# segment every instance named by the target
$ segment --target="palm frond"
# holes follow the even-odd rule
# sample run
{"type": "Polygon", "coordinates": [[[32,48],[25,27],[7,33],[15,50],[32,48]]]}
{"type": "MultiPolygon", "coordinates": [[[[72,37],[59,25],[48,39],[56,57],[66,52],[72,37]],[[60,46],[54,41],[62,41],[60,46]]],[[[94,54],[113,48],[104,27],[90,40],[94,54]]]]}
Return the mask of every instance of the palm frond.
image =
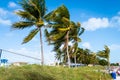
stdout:
{"type": "Polygon", "coordinates": [[[45,37],[49,37],[50,36],[48,30],[46,28],[44,31],[45,35],[45,37]]]}
{"type": "Polygon", "coordinates": [[[50,35],[47,29],[44,30],[45,36],[46,38],[49,44],[50,44],[51,41],[49,37],[50,35]]]}
{"type": "Polygon", "coordinates": [[[24,11],[28,12],[35,17],[38,18],[40,17],[39,11],[29,2],[32,0],[22,0],[20,3],[20,4],[22,7],[24,11]]]}
{"type": "Polygon", "coordinates": [[[62,32],[70,30],[70,27],[66,28],[58,28],[58,30],[62,32]]]}
{"type": "Polygon", "coordinates": [[[49,21],[60,23],[63,23],[62,18],[64,17],[69,19],[70,17],[70,15],[68,9],[63,5],[57,8],[57,9],[52,11],[49,13],[47,13],[49,14],[45,16],[46,20],[49,21]]]}
{"type": "Polygon", "coordinates": [[[39,31],[38,27],[37,29],[33,29],[29,34],[29,35],[25,37],[22,43],[23,44],[29,42],[39,31]]]}
{"type": "Polygon", "coordinates": [[[57,60],[61,60],[63,55],[63,53],[59,48],[56,52],[55,57],[57,60]]]}
{"type": "Polygon", "coordinates": [[[54,23],[50,24],[50,25],[54,30],[54,28],[58,28],[62,26],[62,24],[54,23]]]}
{"type": "Polygon", "coordinates": [[[29,20],[32,21],[37,21],[37,20],[34,16],[29,13],[28,12],[19,10],[20,11],[15,12],[15,13],[24,19],[25,19],[29,21],[29,20]]]}
{"type": "Polygon", "coordinates": [[[79,32],[79,36],[86,30],[84,28],[80,28],[82,29],[80,33],[79,32]]]}
{"type": "Polygon", "coordinates": [[[46,9],[45,0],[31,0],[30,2],[38,11],[41,17],[43,17],[45,15],[46,9]]]}
{"type": "Polygon", "coordinates": [[[51,19],[53,18],[51,18],[53,14],[53,11],[52,11],[50,12],[46,15],[44,17],[47,22],[53,21],[51,19]]]}
{"type": "Polygon", "coordinates": [[[15,29],[22,29],[33,26],[35,24],[32,22],[20,21],[21,22],[17,22],[13,24],[12,23],[12,28],[15,29]]]}
{"type": "Polygon", "coordinates": [[[74,36],[72,36],[72,39],[74,39],[74,42],[81,42],[82,41],[81,38],[74,36]]]}
{"type": "Polygon", "coordinates": [[[58,40],[62,38],[60,37],[63,37],[65,35],[64,32],[63,33],[59,33],[50,35],[49,38],[49,39],[53,41],[57,41],[58,40]]]}

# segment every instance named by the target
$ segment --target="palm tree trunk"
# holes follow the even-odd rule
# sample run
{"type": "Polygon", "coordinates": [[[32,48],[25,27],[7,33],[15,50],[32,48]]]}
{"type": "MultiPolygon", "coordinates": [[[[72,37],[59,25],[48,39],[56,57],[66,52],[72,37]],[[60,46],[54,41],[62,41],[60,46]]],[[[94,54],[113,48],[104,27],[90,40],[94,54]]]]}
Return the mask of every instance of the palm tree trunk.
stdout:
{"type": "Polygon", "coordinates": [[[76,57],[78,49],[78,45],[77,48],[75,52],[74,59],[75,63],[75,67],[77,67],[77,63],[76,65],[77,62],[76,57]]]}
{"type": "Polygon", "coordinates": [[[41,65],[44,65],[44,58],[43,51],[43,47],[42,36],[42,32],[40,27],[40,40],[41,52],[41,65]]]}
{"type": "Polygon", "coordinates": [[[109,58],[110,59],[108,54],[108,60],[107,58],[108,62],[108,68],[110,68],[110,62],[109,58]]]}
{"type": "Polygon", "coordinates": [[[66,36],[67,42],[66,41],[67,45],[67,52],[68,62],[68,66],[70,69],[70,58],[68,48],[68,44],[69,40],[68,42],[69,36],[69,30],[67,33],[67,38],[66,36]]]}
{"type": "Polygon", "coordinates": [[[76,55],[75,53],[74,59],[75,63],[75,67],[77,67],[76,62],[76,55]]]}

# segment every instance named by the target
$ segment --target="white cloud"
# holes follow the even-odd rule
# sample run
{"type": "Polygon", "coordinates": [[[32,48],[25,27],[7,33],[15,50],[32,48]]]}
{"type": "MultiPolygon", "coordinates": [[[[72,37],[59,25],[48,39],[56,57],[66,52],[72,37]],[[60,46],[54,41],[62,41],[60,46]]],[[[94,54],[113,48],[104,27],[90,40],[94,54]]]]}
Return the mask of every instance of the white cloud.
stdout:
{"type": "Polygon", "coordinates": [[[8,6],[12,8],[13,8],[17,6],[16,3],[12,2],[9,2],[8,6]]]}
{"type": "MultiPolygon", "coordinates": [[[[110,26],[113,27],[119,27],[120,29],[120,15],[119,15],[112,17],[110,21],[110,26]]],[[[119,13],[120,13],[120,12],[119,11],[119,13]]]]}
{"type": "Polygon", "coordinates": [[[3,9],[4,8],[0,8],[0,24],[5,25],[11,25],[12,24],[11,20],[7,19],[11,16],[12,16],[11,12],[8,11],[3,9]]]}
{"type": "Polygon", "coordinates": [[[91,49],[91,46],[89,42],[84,42],[82,45],[84,48],[91,49]]]}
{"type": "Polygon", "coordinates": [[[9,12],[5,10],[1,8],[0,8],[0,16],[3,16],[7,14],[9,12]]]}
{"type": "Polygon", "coordinates": [[[120,11],[116,14],[118,15],[113,16],[109,19],[104,17],[102,18],[94,18],[96,17],[90,18],[86,21],[82,22],[82,28],[83,26],[86,30],[90,31],[94,31],[101,28],[114,27],[120,28],[120,11]]]}
{"type": "Polygon", "coordinates": [[[111,50],[120,50],[120,45],[115,44],[111,44],[113,45],[109,46],[111,50]]]}
{"type": "Polygon", "coordinates": [[[89,18],[91,19],[87,19],[89,20],[82,23],[82,28],[83,26],[86,30],[90,30],[93,31],[100,28],[105,28],[109,26],[109,22],[108,18],[89,18]]]}
{"type": "Polygon", "coordinates": [[[11,25],[13,23],[9,20],[1,19],[0,17],[0,24],[7,25],[11,25]]]}

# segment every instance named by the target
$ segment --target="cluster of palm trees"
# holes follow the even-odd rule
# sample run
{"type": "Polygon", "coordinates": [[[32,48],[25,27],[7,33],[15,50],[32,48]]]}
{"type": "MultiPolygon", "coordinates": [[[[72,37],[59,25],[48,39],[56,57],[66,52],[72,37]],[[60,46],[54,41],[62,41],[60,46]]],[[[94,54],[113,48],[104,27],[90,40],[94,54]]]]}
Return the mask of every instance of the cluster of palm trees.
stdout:
{"type": "Polygon", "coordinates": [[[65,49],[68,57],[68,61],[70,65],[70,61],[68,49],[68,42],[72,41],[75,44],[80,41],[80,37],[79,39],[78,34],[81,35],[81,33],[82,33],[84,29],[80,27],[80,23],[76,23],[72,21],[70,21],[70,15],[68,9],[63,5],[59,7],[55,10],[54,10],[47,14],[45,14],[47,9],[46,8],[45,1],[43,0],[22,0],[20,3],[20,4],[23,9],[24,10],[19,10],[15,13],[22,18],[22,21],[16,22],[12,25],[12,28],[17,29],[24,29],[30,27],[34,27],[34,29],[28,34],[29,35],[25,37],[22,43],[26,43],[30,41],[38,32],[40,32],[40,36],[41,50],[41,62],[42,66],[44,64],[43,47],[41,29],[42,27],[46,27],[46,26],[52,29],[51,30],[49,33],[47,29],[45,29],[45,32],[46,36],[48,42],[49,40],[49,43],[54,45],[54,51],[58,52],[61,46],[64,45],[64,48],[61,50],[65,51],[65,49]],[[44,25],[47,23],[48,23],[48,25],[44,25]],[[79,31],[82,29],[82,30],[80,33],[79,31]]]}
{"type": "MultiPolygon", "coordinates": [[[[52,11],[47,14],[46,13],[47,9],[46,8],[45,0],[23,0],[18,4],[20,4],[23,10],[19,10],[16,12],[15,13],[22,18],[21,21],[20,21],[13,23],[12,28],[15,29],[23,29],[31,27],[34,27],[34,29],[30,31],[30,32],[24,39],[22,43],[23,44],[28,42],[38,33],[40,34],[40,38],[41,52],[41,62],[42,66],[44,63],[43,46],[42,37],[42,33],[41,28],[45,27],[45,30],[44,30],[46,38],[49,44],[54,46],[52,50],[56,52],[56,59],[57,59],[63,62],[68,63],[68,64],[70,68],[70,62],[74,61],[76,64],[79,60],[79,62],[83,62],[88,58],[85,56],[88,54],[89,50],[88,49],[84,50],[78,47],[78,43],[82,41],[81,40],[79,37],[84,31],[84,27],[83,29],[78,21],[77,23],[75,22],[70,20],[70,16],[69,11],[66,7],[65,5],[62,5],[56,9],[52,11]],[[86,55],[82,55],[83,51],[86,55]],[[69,43],[72,43],[70,46],[69,43]]],[[[93,57],[94,57],[94,55],[90,55],[93,57]]],[[[101,51],[100,56],[102,53],[101,51]]],[[[88,62],[87,60],[86,62],[88,62]]]]}
{"type": "Polygon", "coordinates": [[[76,55],[75,55],[71,53],[70,54],[71,62],[74,63],[80,63],[88,65],[89,64],[97,65],[101,65],[105,66],[106,65],[110,66],[110,60],[109,62],[110,56],[110,50],[106,44],[104,47],[104,50],[101,50],[97,52],[94,52],[88,49],[79,48],[79,46],[76,53],[76,55]]]}

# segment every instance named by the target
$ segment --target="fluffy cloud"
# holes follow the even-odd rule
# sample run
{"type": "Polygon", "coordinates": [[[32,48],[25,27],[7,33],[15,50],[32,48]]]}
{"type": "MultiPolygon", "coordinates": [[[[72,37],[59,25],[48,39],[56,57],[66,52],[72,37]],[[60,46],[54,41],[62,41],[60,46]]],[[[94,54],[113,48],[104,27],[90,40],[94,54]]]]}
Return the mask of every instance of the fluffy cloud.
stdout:
{"type": "Polygon", "coordinates": [[[91,46],[89,42],[84,42],[82,45],[84,48],[91,49],[91,46]]]}
{"type": "Polygon", "coordinates": [[[119,25],[120,27],[120,11],[117,16],[112,17],[110,21],[110,26],[113,27],[119,27],[120,29],[119,25]]]}
{"type": "Polygon", "coordinates": [[[8,6],[12,8],[16,7],[17,5],[13,2],[9,2],[8,6]]]}
{"type": "Polygon", "coordinates": [[[3,9],[4,8],[0,8],[0,24],[5,25],[11,25],[12,23],[10,19],[8,18],[12,16],[12,13],[8,11],[3,9]]]}
{"type": "Polygon", "coordinates": [[[8,11],[4,10],[5,9],[0,8],[0,16],[2,16],[6,15],[8,11]]]}
{"type": "Polygon", "coordinates": [[[91,18],[89,19],[88,20],[88,21],[83,22],[82,25],[86,30],[90,30],[93,31],[100,28],[105,28],[109,26],[109,22],[108,18],[91,18]]]}
{"type": "Polygon", "coordinates": [[[9,20],[1,19],[0,17],[0,24],[5,25],[11,25],[13,23],[9,20]]]}
{"type": "Polygon", "coordinates": [[[82,28],[83,26],[86,30],[90,31],[94,31],[101,28],[114,27],[116,27],[120,28],[120,12],[118,12],[118,14],[114,16],[109,19],[104,17],[102,18],[94,18],[96,17],[90,18],[86,21],[82,22],[82,28]]]}

